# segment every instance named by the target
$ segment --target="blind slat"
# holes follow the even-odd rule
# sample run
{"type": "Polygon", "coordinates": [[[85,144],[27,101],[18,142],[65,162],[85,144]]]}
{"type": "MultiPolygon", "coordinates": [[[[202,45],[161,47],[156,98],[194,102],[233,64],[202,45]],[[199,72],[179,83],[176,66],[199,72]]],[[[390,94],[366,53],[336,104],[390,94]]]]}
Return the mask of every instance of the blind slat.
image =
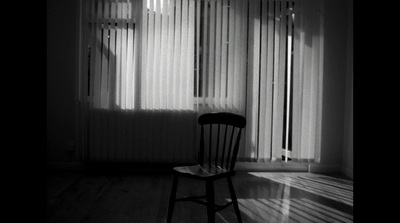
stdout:
{"type": "Polygon", "coordinates": [[[227,0],[223,0],[222,3],[222,23],[221,21],[222,29],[221,50],[221,80],[220,78],[221,84],[221,88],[220,99],[222,102],[223,109],[227,109],[227,103],[226,99],[227,95],[227,76],[228,66],[227,68],[228,60],[228,8],[228,2],[227,0]]]}
{"type": "Polygon", "coordinates": [[[191,58],[188,57],[188,5],[189,1],[182,1],[181,6],[181,58],[180,63],[179,85],[178,85],[180,90],[178,94],[179,94],[179,107],[184,110],[189,108],[188,93],[189,95],[188,88],[188,82],[189,78],[192,74],[192,70],[188,70],[188,65],[191,58]]]}
{"type": "Polygon", "coordinates": [[[171,78],[173,83],[171,87],[173,88],[173,93],[171,96],[172,102],[173,104],[172,108],[178,108],[180,104],[179,90],[180,82],[180,78],[181,72],[180,68],[181,50],[181,24],[182,20],[181,15],[182,15],[181,10],[181,0],[177,0],[175,5],[176,9],[175,18],[175,23],[174,44],[174,55],[173,59],[174,63],[174,70],[172,74],[172,78],[171,78]]]}
{"type": "Polygon", "coordinates": [[[236,43],[236,34],[235,36],[236,30],[235,32],[236,27],[235,23],[236,21],[236,17],[234,13],[236,8],[238,7],[237,4],[237,0],[232,0],[234,1],[230,1],[229,10],[229,20],[228,45],[228,69],[227,73],[228,75],[227,92],[227,105],[229,109],[233,109],[233,104],[234,97],[231,96],[234,95],[234,91],[235,91],[233,84],[235,73],[235,57],[236,53],[235,49],[236,43]]]}
{"type": "Polygon", "coordinates": [[[209,54],[208,65],[208,73],[207,71],[208,79],[208,84],[207,82],[208,90],[208,105],[212,108],[214,108],[214,96],[215,96],[214,92],[215,86],[214,82],[215,68],[215,31],[216,33],[215,24],[215,4],[216,0],[210,0],[209,5],[210,5],[209,16],[209,41],[208,50],[209,54]]]}
{"type": "MultiPolygon", "coordinates": [[[[262,86],[260,89],[260,111],[266,111],[267,107],[271,106],[270,101],[268,97],[270,94],[268,86],[271,83],[267,82],[268,78],[267,67],[268,40],[268,1],[262,1],[261,11],[261,44],[260,67],[260,86],[262,86]]],[[[261,130],[266,130],[264,131],[260,131],[259,136],[259,140],[258,159],[265,159],[270,158],[269,154],[270,144],[270,124],[269,113],[265,112],[260,112],[259,125],[261,130]]]]}
{"type": "Polygon", "coordinates": [[[221,52],[222,48],[221,44],[222,38],[222,23],[221,21],[222,9],[221,5],[222,1],[216,1],[215,14],[215,45],[215,79],[214,83],[215,99],[215,105],[217,109],[221,109],[222,104],[221,101],[221,52]]]}

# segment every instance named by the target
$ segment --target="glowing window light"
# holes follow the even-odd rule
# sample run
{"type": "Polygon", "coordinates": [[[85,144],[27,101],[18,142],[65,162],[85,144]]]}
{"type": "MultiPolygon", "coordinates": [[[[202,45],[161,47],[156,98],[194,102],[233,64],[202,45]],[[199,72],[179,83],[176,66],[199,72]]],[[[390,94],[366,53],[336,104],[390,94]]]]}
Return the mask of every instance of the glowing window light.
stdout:
{"type": "Polygon", "coordinates": [[[160,1],[161,9],[163,8],[163,0],[150,0],[145,1],[147,2],[147,8],[150,9],[150,2],[152,1],[153,3],[152,2],[153,6],[155,12],[156,11],[157,3],[157,1],[160,1]]]}

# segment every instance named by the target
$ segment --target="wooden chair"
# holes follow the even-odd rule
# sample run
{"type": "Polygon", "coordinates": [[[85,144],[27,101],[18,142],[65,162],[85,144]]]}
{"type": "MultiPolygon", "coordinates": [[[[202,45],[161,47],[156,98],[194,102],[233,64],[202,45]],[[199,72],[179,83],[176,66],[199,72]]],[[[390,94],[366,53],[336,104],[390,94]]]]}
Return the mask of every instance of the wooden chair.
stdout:
{"type": "Polygon", "coordinates": [[[224,209],[232,204],[234,208],[238,222],[242,222],[238,204],[231,177],[235,175],[234,169],[240,142],[242,128],[246,126],[246,119],[242,116],[230,113],[222,112],[218,113],[209,113],[201,115],[198,119],[198,122],[201,126],[200,147],[198,161],[198,165],[188,166],[182,166],[173,168],[174,175],[168,210],[167,222],[170,223],[172,218],[175,202],[186,201],[192,201],[207,206],[207,217],[209,223],[215,222],[215,213],[224,209]],[[206,195],[202,196],[191,196],[183,198],[176,198],[176,194],[178,181],[178,177],[187,177],[199,180],[205,182],[206,188],[206,195]],[[231,197],[231,201],[223,205],[218,205],[214,203],[214,181],[226,177],[231,197]],[[205,128],[207,127],[209,135],[205,136],[205,128]],[[208,146],[208,150],[204,147],[208,146]],[[236,136],[234,141],[234,134],[236,136]],[[208,141],[206,144],[206,137],[208,141]],[[222,148],[218,148],[222,145],[222,148]]]}

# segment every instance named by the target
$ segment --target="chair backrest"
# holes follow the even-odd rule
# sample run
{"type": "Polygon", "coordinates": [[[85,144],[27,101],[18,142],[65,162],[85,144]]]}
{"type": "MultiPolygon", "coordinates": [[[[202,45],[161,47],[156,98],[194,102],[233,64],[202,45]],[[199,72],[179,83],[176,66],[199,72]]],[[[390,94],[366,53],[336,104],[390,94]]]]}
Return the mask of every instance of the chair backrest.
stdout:
{"type": "Polygon", "coordinates": [[[198,122],[201,126],[200,146],[199,155],[199,163],[201,166],[207,165],[214,165],[228,170],[233,171],[237,157],[241,135],[242,128],[246,127],[246,120],[244,116],[226,112],[217,112],[215,113],[207,113],[202,115],[198,118],[198,122]]]}

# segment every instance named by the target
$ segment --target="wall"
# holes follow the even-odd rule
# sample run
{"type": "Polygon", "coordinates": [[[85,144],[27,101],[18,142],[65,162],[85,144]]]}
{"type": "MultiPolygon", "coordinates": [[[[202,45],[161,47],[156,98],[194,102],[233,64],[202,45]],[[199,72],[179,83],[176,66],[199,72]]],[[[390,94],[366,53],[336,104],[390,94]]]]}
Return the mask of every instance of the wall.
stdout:
{"type": "MultiPolygon", "coordinates": [[[[349,17],[353,17],[349,14],[349,0],[327,0],[325,7],[325,16],[324,63],[323,94],[322,99],[321,154],[321,161],[318,167],[320,172],[331,171],[342,171],[343,160],[349,160],[347,154],[352,153],[352,148],[349,147],[349,143],[352,138],[350,127],[351,120],[349,115],[352,110],[352,100],[346,100],[351,94],[350,83],[352,72],[347,75],[350,70],[346,62],[352,62],[346,55],[352,51],[352,45],[347,45],[347,40],[349,39],[348,32],[349,17]],[[347,147],[344,149],[345,143],[347,147]],[[342,155],[346,152],[346,156],[342,155]]],[[[349,166],[353,163],[347,163],[349,166]]]]}
{"type": "Polygon", "coordinates": [[[69,140],[74,140],[74,110],[75,82],[77,63],[77,14],[77,5],[76,0],[48,0],[47,3],[47,158],[48,162],[61,162],[69,160],[69,156],[66,150],[69,140]]]}
{"type": "Polygon", "coordinates": [[[344,134],[344,142],[342,160],[343,160],[342,171],[344,173],[349,177],[353,178],[353,12],[353,0],[351,0],[349,4],[349,18],[348,16],[349,21],[348,25],[347,58],[347,68],[346,91],[345,111],[344,134]]]}

